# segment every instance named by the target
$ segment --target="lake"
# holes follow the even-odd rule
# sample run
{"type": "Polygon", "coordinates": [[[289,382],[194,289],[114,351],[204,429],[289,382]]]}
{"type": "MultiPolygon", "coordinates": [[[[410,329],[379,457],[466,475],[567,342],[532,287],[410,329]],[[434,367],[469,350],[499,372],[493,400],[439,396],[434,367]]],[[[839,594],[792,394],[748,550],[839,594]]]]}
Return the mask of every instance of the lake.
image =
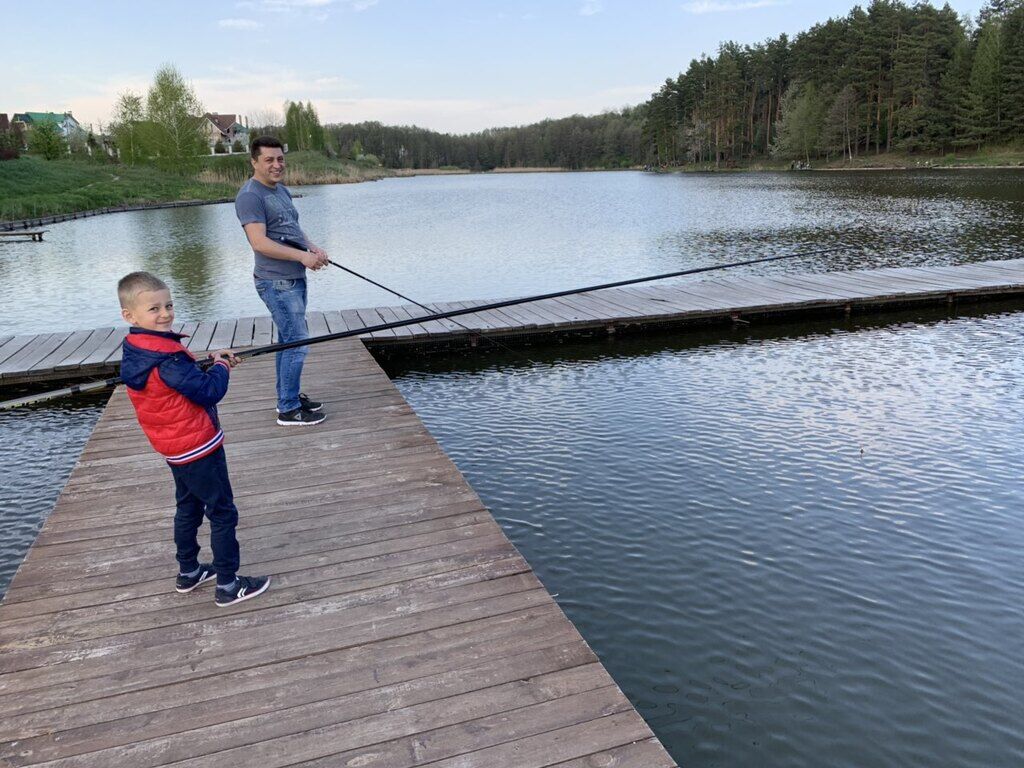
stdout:
{"type": "MultiPolygon", "coordinates": [[[[839,248],[833,253],[744,268],[747,274],[816,272],[860,267],[941,264],[1020,256],[1024,242],[1024,170],[738,174],[656,174],[631,172],[440,176],[303,188],[297,205],[306,232],[338,261],[421,302],[513,297],[732,261],[827,248],[839,248]]],[[[0,243],[0,333],[31,333],[88,328],[121,323],[114,287],[121,275],[139,268],[157,273],[172,286],[179,320],[205,320],[267,314],[251,283],[252,258],[230,204],[115,214],[50,226],[44,243],[0,243]]],[[[323,310],[405,303],[332,267],[310,277],[310,308],[323,310]]]]}
{"type": "MultiPolygon", "coordinates": [[[[1024,687],[1024,481],[1021,477],[1024,301],[829,321],[690,331],[521,348],[515,355],[496,354],[394,358],[386,365],[395,382],[679,763],[688,766],[1006,766],[1024,763],[1021,692],[1024,687]]],[[[512,296],[726,261],[834,246],[849,250],[744,269],[764,274],[1021,257],[1024,234],[1024,173],[1014,171],[678,175],[608,173],[433,177],[304,189],[298,204],[309,233],[343,262],[423,301],[512,296]]],[[[181,320],[265,313],[251,286],[250,261],[230,206],[119,214],[53,226],[46,243],[1,246],[3,331],[39,331],[102,325],[117,319],[113,285],[126,270],[151,268],[172,282],[181,320]]],[[[103,405],[102,396],[0,414],[1,592],[57,497],[103,405]]],[[[313,308],[324,309],[394,303],[336,271],[312,278],[313,308]]]]}

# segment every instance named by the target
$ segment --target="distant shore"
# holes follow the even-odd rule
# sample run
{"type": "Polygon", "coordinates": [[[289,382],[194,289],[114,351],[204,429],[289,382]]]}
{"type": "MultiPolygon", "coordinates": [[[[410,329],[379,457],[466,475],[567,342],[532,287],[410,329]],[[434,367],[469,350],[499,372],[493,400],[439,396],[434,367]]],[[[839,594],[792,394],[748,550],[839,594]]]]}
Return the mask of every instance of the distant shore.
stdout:
{"type": "MultiPolygon", "coordinates": [[[[251,171],[247,156],[237,155],[207,159],[197,176],[182,176],[147,166],[132,167],[75,160],[45,161],[32,156],[4,162],[0,179],[0,230],[22,229],[66,220],[122,211],[221,203],[230,199],[251,171]]],[[[503,167],[481,172],[461,168],[395,169],[327,157],[318,152],[289,153],[287,183],[291,186],[350,183],[417,176],[467,175],[473,173],[514,174],[645,170],[657,173],[728,173],[822,171],[870,171],[1024,169],[1024,148],[1011,147],[956,155],[920,156],[891,153],[862,156],[850,160],[813,161],[807,166],[787,161],[760,160],[726,166],[709,163],[667,167],[650,166],[644,167],[571,169],[547,167],[503,167]]]]}

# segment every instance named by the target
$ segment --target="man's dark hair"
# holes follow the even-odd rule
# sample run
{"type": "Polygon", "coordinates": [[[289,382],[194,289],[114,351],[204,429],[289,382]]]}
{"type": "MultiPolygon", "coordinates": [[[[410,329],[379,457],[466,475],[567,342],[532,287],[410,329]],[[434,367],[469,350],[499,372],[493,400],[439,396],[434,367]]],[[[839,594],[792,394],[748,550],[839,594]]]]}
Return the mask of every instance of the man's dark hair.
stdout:
{"type": "Polygon", "coordinates": [[[253,160],[258,158],[263,147],[274,148],[283,150],[283,145],[281,141],[272,136],[261,136],[252,141],[250,148],[250,154],[253,160]]]}

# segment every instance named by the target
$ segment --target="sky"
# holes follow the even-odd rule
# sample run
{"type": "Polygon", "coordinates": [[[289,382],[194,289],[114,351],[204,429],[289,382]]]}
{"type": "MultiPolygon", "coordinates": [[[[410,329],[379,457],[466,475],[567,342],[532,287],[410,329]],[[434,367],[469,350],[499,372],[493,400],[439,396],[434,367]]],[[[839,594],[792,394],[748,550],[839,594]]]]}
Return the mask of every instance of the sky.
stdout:
{"type": "MultiPolygon", "coordinates": [[[[207,111],[260,117],[281,111],[285,100],[313,101],[323,123],[374,120],[456,133],[523,124],[575,114],[594,114],[640,103],[702,53],[712,54],[723,40],[751,44],[786,33],[791,36],[829,18],[847,14],[854,0],[281,0],[178,0],[84,3],[77,0],[0,0],[0,14],[13,35],[5,35],[3,76],[0,80],[0,112],[71,111],[82,124],[108,123],[119,92],[145,93],[157,68],[171,63],[187,78],[207,111]]],[[[956,12],[976,16],[984,0],[949,0],[956,12]]]]}

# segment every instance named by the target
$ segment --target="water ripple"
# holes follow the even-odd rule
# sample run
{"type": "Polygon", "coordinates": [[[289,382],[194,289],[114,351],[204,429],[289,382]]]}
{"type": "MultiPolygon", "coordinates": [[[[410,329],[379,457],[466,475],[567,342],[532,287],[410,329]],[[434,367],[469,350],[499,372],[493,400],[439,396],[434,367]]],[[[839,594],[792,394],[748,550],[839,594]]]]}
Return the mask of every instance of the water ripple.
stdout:
{"type": "Polygon", "coordinates": [[[1024,379],[1017,341],[1024,332],[1024,314],[998,311],[958,317],[916,314],[837,327],[819,324],[691,340],[623,341],[531,351],[535,366],[448,359],[396,368],[397,383],[636,705],[681,764],[788,766],[1009,766],[1024,760],[1019,690],[1024,686],[1024,578],[1019,563],[1024,544],[1024,481],[1019,470],[1024,379]]]}

